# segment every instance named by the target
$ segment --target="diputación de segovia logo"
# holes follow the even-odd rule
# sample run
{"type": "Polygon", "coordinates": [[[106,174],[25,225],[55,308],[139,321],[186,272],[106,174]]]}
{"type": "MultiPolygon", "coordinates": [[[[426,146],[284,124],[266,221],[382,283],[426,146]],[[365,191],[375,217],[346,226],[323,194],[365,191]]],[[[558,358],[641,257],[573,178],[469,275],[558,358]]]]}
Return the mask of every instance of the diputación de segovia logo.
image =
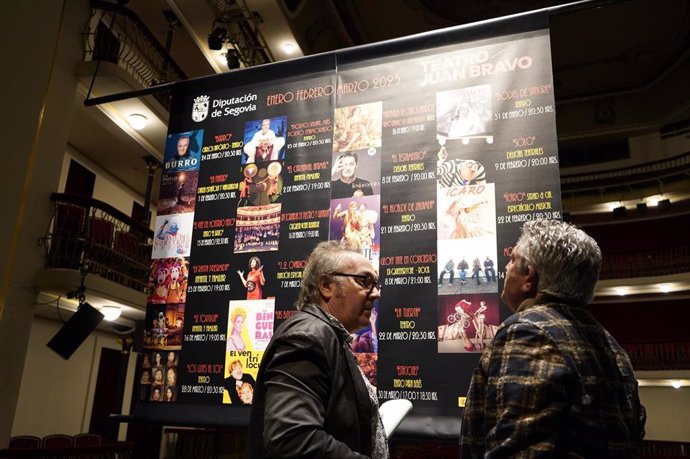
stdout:
{"type": "Polygon", "coordinates": [[[200,122],[206,119],[209,109],[210,103],[209,105],[210,97],[207,95],[203,95],[195,98],[194,101],[192,111],[192,119],[196,122],[200,122]]]}

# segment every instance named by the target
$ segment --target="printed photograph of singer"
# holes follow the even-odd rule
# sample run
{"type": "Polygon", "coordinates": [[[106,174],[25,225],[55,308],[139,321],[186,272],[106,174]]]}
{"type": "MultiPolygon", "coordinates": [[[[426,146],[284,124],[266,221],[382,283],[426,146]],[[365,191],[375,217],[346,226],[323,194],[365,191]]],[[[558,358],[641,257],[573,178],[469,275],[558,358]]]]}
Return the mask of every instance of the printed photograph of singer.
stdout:
{"type": "Polygon", "coordinates": [[[271,161],[281,160],[285,160],[285,149],[287,125],[287,116],[266,118],[250,121],[245,124],[242,164],[256,163],[257,164],[265,164],[271,161]]]}
{"type": "Polygon", "coordinates": [[[495,295],[452,295],[454,296],[439,297],[438,316],[438,327],[437,340],[439,353],[482,353],[486,346],[494,337],[500,323],[498,299],[495,295]]]}
{"type": "Polygon", "coordinates": [[[382,102],[372,103],[339,108],[335,109],[334,118],[334,126],[333,153],[340,153],[350,151],[381,147],[382,113],[382,102]]]}
{"type": "Polygon", "coordinates": [[[381,160],[378,149],[372,148],[368,150],[355,151],[342,153],[337,153],[333,155],[331,177],[331,198],[334,199],[350,197],[367,196],[380,194],[380,178],[381,160]]]}
{"type": "Polygon", "coordinates": [[[264,272],[264,268],[259,257],[254,256],[249,259],[247,271],[239,269],[236,271],[241,281],[247,292],[247,300],[263,299],[263,291],[266,280],[264,272]]]}

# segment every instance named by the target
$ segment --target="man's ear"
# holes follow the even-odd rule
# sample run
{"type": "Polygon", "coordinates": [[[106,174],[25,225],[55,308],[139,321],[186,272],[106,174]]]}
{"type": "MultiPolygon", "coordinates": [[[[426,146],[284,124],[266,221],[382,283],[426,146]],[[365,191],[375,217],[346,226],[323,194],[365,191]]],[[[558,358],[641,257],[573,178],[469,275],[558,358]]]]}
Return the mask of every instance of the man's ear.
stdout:
{"type": "Polygon", "coordinates": [[[538,284],[539,276],[536,270],[530,265],[528,265],[527,270],[522,287],[522,291],[525,293],[527,298],[535,297],[538,289],[538,284]]]}
{"type": "Polygon", "coordinates": [[[321,296],[327,301],[335,295],[336,289],[336,284],[334,280],[326,276],[322,276],[319,280],[318,284],[321,296]]]}

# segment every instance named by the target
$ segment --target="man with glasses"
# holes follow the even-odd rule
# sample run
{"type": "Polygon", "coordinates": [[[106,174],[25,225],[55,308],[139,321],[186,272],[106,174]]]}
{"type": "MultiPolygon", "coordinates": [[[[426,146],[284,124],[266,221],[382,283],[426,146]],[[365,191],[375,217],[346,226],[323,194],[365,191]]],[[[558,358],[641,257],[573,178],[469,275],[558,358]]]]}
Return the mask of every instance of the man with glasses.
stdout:
{"type": "Polygon", "coordinates": [[[502,300],[515,314],[502,323],[482,356],[472,379],[463,415],[460,442],[462,458],[506,457],[546,457],[627,458],[636,456],[636,448],[644,434],[644,410],[639,401],[637,384],[630,361],[622,348],[588,311],[586,305],[592,299],[602,260],[601,252],[596,242],[582,231],[566,223],[553,220],[525,222],[506,269],[502,300]]]}
{"type": "Polygon", "coordinates": [[[276,330],[264,354],[258,374],[249,427],[249,457],[388,458],[387,442],[378,413],[376,391],[360,370],[350,346],[351,334],[368,326],[375,302],[381,297],[377,271],[356,247],[333,241],[319,243],[309,257],[302,277],[302,286],[296,305],[298,311],[276,330]]]}

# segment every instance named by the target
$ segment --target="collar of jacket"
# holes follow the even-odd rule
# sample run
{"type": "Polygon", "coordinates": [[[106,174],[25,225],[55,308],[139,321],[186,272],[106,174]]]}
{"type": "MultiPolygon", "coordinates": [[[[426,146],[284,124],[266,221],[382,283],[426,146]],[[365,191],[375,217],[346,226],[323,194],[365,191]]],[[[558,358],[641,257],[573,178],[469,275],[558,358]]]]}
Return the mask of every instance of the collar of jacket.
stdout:
{"type": "Polygon", "coordinates": [[[333,316],[324,311],[320,306],[312,303],[302,305],[301,311],[316,317],[330,325],[334,330],[341,341],[349,344],[354,340],[341,323],[333,316]]]}

